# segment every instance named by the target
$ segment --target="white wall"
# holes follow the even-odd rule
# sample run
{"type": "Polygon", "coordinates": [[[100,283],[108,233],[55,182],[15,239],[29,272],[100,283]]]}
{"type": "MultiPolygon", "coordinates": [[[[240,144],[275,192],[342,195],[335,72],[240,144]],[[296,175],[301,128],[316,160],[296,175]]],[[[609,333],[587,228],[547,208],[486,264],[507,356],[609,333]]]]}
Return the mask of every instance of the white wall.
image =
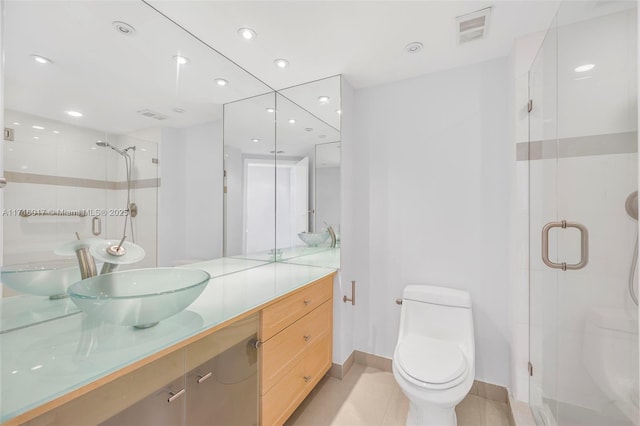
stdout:
{"type": "Polygon", "coordinates": [[[350,154],[345,142],[343,170],[353,170],[344,191],[344,211],[354,214],[349,221],[353,229],[344,226],[344,241],[353,238],[354,245],[347,256],[355,256],[354,275],[360,282],[360,305],[356,309],[355,349],[387,357],[392,356],[397,339],[400,307],[394,303],[407,283],[426,283],[464,289],[470,292],[473,300],[476,337],[476,379],[503,385],[508,384],[509,334],[507,322],[508,266],[509,171],[508,90],[508,69],[506,60],[502,59],[391,84],[357,91],[355,102],[356,143],[350,154]]]}

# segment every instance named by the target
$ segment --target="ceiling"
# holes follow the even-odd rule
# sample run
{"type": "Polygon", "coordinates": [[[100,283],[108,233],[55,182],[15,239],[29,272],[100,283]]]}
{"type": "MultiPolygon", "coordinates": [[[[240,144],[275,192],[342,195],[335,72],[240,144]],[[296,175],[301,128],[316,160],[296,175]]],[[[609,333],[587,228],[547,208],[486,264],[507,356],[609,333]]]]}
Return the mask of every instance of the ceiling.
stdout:
{"type": "Polygon", "coordinates": [[[342,73],[355,88],[363,88],[418,76],[428,73],[475,63],[508,55],[516,37],[547,29],[557,9],[559,1],[332,1],[208,1],[177,0],[148,0],[148,2],[207,43],[275,89],[279,89],[342,73]],[[455,17],[487,7],[493,7],[486,39],[457,45],[455,17]],[[256,31],[257,37],[249,43],[238,35],[238,28],[248,27],[256,31]],[[412,55],[405,52],[404,45],[416,41],[423,43],[424,49],[412,55]],[[281,70],[272,63],[277,58],[288,59],[290,66],[281,70]]]}

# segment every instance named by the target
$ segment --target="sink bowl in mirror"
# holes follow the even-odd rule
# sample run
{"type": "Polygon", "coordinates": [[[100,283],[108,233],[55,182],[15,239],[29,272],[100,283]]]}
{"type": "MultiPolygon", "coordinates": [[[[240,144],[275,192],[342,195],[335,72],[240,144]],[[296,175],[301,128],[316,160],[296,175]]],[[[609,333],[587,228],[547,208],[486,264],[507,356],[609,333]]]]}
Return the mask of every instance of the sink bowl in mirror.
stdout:
{"type": "Polygon", "coordinates": [[[83,311],[93,318],[113,324],[143,328],[152,327],[162,320],[177,314],[186,308],[202,293],[209,281],[210,275],[202,270],[186,268],[149,268],[104,274],[77,282],[67,290],[72,301],[83,311]]]}
{"type": "Polygon", "coordinates": [[[80,271],[75,259],[66,259],[62,260],[56,260],[9,265],[1,268],[0,273],[0,279],[3,284],[21,293],[42,296],[48,296],[52,299],[57,299],[67,297],[67,290],[69,286],[81,279],[80,271]]]}
{"type": "Polygon", "coordinates": [[[314,247],[325,242],[329,238],[329,234],[326,230],[322,232],[302,232],[298,234],[299,238],[306,243],[309,247],[314,247]]]}

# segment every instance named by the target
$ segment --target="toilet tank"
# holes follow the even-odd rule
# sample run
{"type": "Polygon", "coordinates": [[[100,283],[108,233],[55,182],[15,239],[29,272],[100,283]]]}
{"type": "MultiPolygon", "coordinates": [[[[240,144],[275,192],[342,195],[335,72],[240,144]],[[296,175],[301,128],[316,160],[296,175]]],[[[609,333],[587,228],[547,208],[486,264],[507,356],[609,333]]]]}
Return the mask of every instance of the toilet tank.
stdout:
{"type": "Polygon", "coordinates": [[[399,337],[415,334],[454,342],[459,344],[466,353],[474,354],[474,333],[470,293],[460,290],[428,285],[409,285],[404,288],[399,337]]]}

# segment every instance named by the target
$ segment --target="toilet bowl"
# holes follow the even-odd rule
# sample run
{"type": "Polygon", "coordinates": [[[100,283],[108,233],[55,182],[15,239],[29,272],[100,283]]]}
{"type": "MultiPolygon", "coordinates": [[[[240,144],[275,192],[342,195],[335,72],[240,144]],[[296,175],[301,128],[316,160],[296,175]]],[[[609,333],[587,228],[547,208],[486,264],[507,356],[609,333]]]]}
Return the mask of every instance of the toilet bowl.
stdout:
{"type": "Polygon", "coordinates": [[[588,373],[608,399],[608,403],[614,405],[631,420],[635,422],[640,414],[638,404],[639,385],[638,374],[638,320],[620,308],[597,307],[589,311],[586,317],[586,325],[584,331],[583,349],[584,362],[588,373]]]}
{"type": "Polygon", "coordinates": [[[463,400],[470,390],[475,376],[475,351],[473,322],[470,295],[465,291],[425,285],[408,285],[404,290],[398,341],[394,353],[392,367],[394,377],[403,392],[409,400],[409,410],[406,425],[435,425],[442,426],[457,425],[455,406],[463,400]]]}

